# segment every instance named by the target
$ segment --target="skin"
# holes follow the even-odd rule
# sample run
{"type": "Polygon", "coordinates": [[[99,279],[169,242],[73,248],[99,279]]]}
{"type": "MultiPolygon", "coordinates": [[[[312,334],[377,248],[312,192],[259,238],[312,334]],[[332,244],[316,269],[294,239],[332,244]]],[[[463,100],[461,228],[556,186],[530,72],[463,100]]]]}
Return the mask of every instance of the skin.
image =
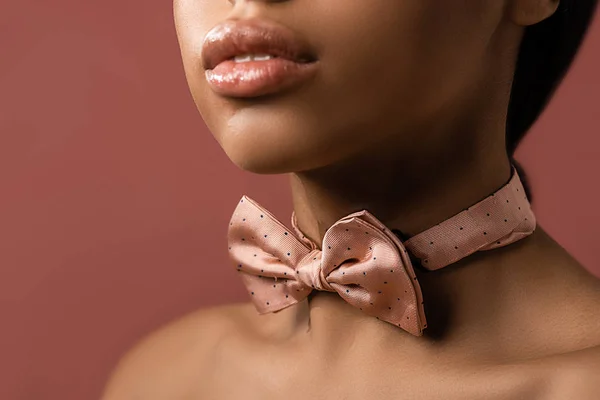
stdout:
{"type": "MultiPolygon", "coordinates": [[[[385,224],[412,236],[446,219],[486,197],[509,180],[511,166],[505,150],[506,113],[518,47],[525,28],[552,16],[559,3],[554,0],[367,0],[313,0],[174,0],[175,23],[187,81],[196,106],[209,129],[235,166],[260,174],[288,173],[299,227],[312,239],[320,243],[327,228],[346,214],[367,208],[385,224]],[[263,98],[241,100],[218,96],[207,85],[200,60],[202,38],[214,25],[228,18],[246,18],[258,15],[278,21],[302,35],[316,50],[320,69],[315,79],[294,90],[263,98]]],[[[400,398],[489,399],[592,399],[599,392],[594,374],[600,367],[600,311],[600,280],[592,276],[539,226],[532,236],[501,249],[476,254],[431,274],[416,272],[427,302],[428,327],[423,337],[414,337],[366,315],[331,292],[312,292],[309,301],[260,317],[249,302],[198,310],[149,334],[123,356],[105,388],[104,400],[135,399],[331,399],[400,398]],[[311,330],[302,329],[309,318],[311,330]]]]}

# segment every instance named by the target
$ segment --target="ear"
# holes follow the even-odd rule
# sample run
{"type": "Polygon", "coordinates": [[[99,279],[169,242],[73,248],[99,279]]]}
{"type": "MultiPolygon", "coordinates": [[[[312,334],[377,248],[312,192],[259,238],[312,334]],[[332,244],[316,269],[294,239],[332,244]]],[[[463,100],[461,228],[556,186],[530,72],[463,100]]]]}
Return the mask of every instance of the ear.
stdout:
{"type": "Polygon", "coordinates": [[[554,14],[558,8],[559,4],[561,0],[508,0],[507,5],[507,17],[514,23],[521,26],[527,26],[536,24],[548,18],[554,14]]]}

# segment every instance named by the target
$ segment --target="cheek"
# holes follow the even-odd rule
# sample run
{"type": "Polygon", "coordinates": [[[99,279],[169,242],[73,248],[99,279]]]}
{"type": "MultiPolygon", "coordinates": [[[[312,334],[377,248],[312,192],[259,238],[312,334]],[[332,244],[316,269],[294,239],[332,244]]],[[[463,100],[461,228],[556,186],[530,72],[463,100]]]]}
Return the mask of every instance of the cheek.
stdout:
{"type": "Polygon", "coordinates": [[[325,28],[318,34],[323,40],[324,81],[329,85],[322,103],[332,106],[327,111],[328,115],[350,115],[375,121],[391,114],[411,119],[428,118],[453,98],[460,95],[468,83],[473,81],[482,70],[482,53],[485,49],[486,38],[485,32],[491,32],[487,9],[482,0],[458,1],[409,0],[401,1],[371,0],[362,7],[357,2],[352,6],[339,6],[333,10],[324,6],[316,11],[314,24],[325,28]]]}
{"type": "Polygon", "coordinates": [[[319,104],[314,109],[322,123],[320,129],[322,133],[315,138],[319,145],[334,148],[344,157],[360,152],[366,147],[402,130],[399,124],[403,122],[399,114],[414,115],[419,102],[416,96],[426,88],[420,83],[423,79],[425,57],[419,44],[420,38],[426,31],[422,26],[418,1],[404,1],[405,6],[390,6],[401,2],[384,0],[355,1],[351,7],[345,2],[335,0],[321,2],[313,12],[314,18],[310,25],[323,27],[315,38],[321,50],[320,59],[322,63],[321,81],[315,101],[319,104]],[[344,150],[339,147],[340,143],[344,144],[344,150]]]}

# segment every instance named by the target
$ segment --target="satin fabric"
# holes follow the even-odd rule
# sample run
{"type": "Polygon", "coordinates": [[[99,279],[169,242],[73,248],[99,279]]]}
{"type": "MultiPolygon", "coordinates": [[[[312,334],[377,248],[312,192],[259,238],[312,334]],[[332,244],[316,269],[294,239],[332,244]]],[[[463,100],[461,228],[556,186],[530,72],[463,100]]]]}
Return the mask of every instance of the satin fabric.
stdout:
{"type": "Polygon", "coordinates": [[[335,222],[326,232],[320,245],[311,240],[299,229],[294,211],[291,217],[292,230],[288,228],[257,202],[245,195],[240,200],[231,218],[228,233],[229,254],[247,289],[254,306],[260,314],[278,311],[306,299],[312,290],[336,292],[347,302],[367,314],[392,324],[416,336],[421,336],[427,324],[422,293],[411,259],[418,260],[420,266],[429,270],[436,270],[451,264],[477,251],[483,251],[509,245],[535,232],[536,220],[517,172],[513,167],[512,175],[508,183],[486,198],[448,219],[404,241],[367,210],[354,212],[335,222]]]}

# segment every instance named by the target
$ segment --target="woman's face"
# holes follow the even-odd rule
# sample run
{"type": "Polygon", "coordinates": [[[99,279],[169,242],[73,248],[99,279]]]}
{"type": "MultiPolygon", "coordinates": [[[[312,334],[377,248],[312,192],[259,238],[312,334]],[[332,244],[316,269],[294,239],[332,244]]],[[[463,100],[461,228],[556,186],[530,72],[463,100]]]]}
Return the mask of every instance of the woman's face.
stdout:
{"type": "Polygon", "coordinates": [[[232,161],[242,169],[258,173],[279,173],[303,171],[350,160],[370,149],[373,155],[387,150],[408,154],[424,142],[435,143],[439,137],[423,135],[424,127],[439,121],[451,121],[457,109],[472,103],[497,63],[496,29],[501,26],[506,0],[183,0],[174,0],[174,16],[187,80],[195,103],[207,126],[232,161]],[[207,84],[201,59],[203,39],[212,27],[227,19],[243,19],[255,17],[272,20],[291,29],[309,44],[318,60],[316,75],[295,89],[270,96],[240,99],[219,95],[207,84]]]}

